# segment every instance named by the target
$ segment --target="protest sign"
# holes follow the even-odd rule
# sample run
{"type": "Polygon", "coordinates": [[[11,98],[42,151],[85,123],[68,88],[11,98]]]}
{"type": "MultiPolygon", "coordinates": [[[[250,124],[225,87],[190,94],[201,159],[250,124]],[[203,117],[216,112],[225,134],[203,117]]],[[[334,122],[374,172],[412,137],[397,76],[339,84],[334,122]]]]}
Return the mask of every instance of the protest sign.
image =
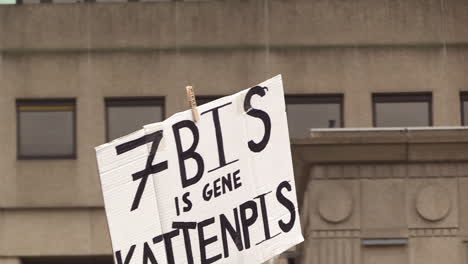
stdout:
{"type": "Polygon", "coordinates": [[[190,110],[178,113],[162,122],[148,125],[140,130],[106,144],[96,147],[97,158],[105,206],[116,264],[197,263],[261,263],[303,241],[299,219],[281,75],[277,76],[252,88],[216,100],[198,107],[200,121],[194,122],[190,110]]]}

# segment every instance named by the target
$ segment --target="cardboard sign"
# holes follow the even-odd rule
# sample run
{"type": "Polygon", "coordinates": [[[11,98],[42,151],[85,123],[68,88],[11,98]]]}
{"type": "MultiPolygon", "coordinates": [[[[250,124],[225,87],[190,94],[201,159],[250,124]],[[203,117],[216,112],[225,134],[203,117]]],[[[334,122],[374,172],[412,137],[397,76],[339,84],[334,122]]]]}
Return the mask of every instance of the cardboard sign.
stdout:
{"type": "Polygon", "coordinates": [[[138,131],[96,148],[101,183],[116,264],[197,263],[261,263],[303,241],[299,219],[281,75],[277,76],[257,86],[197,107],[201,118],[195,124],[190,110],[176,114],[162,122],[148,125],[138,131]]]}

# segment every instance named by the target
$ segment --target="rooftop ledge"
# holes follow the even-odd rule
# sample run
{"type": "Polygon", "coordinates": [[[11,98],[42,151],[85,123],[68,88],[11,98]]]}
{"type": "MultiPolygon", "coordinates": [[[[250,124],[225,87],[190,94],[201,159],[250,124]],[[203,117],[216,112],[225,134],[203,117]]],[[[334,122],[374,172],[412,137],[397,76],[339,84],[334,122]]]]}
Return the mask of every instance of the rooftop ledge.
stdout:
{"type": "Polygon", "coordinates": [[[400,127],[378,128],[328,128],[310,129],[310,137],[301,139],[293,139],[292,143],[296,145],[319,144],[365,144],[388,143],[443,143],[468,142],[468,126],[441,126],[437,127],[400,127]]]}
{"type": "Polygon", "coordinates": [[[310,138],[292,140],[292,151],[297,160],[307,163],[382,162],[453,162],[468,161],[468,127],[396,127],[394,128],[353,128],[331,129],[311,129],[310,138]]]}

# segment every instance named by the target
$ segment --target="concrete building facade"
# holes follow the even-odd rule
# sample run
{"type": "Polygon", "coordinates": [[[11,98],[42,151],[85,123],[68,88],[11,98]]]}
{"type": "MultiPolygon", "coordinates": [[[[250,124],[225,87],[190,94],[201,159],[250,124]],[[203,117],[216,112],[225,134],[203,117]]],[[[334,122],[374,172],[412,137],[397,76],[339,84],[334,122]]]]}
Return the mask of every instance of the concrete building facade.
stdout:
{"type": "MultiPolygon", "coordinates": [[[[219,96],[237,92],[278,74],[282,74],[286,93],[290,95],[309,95],[338,94],[342,96],[342,121],[344,128],[366,128],[375,126],[374,94],[430,93],[431,126],[455,127],[463,124],[463,91],[468,91],[468,2],[461,0],[381,0],[331,1],[232,0],[218,1],[56,4],[0,6],[0,180],[0,264],[85,263],[112,263],[111,250],[93,147],[106,142],[106,97],[163,97],[165,118],[187,108],[184,86],[193,84],[199,96],[219,96]],[[18,99],[70,98],[75,100],[76,147],[74,157],[61,159],[18,159],[18,99]]],[[[468,216],[467,194],[468,137],[465,130],[458,127],[432,130],[316,131],[309,138],[292,140],[295,173],[306,242],[296,249],[297,263],[464,263],[468,262],[466,245],[468,216]]]]}

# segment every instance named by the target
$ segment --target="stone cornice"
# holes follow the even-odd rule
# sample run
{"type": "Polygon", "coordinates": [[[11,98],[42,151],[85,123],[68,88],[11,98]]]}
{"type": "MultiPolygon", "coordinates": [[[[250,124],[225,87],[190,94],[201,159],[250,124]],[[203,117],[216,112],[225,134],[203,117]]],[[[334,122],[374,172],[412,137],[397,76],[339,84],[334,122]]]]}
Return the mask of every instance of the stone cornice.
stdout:
{"type": "Polygon", "coordinates": [[[409,129],[379,130],[326,130],[313,132],[312,137],[307,139],[292,140],[292,148],[295,156],[307,163],[311,163],[376,162],[446,162],[463,161],[468,160],[468,130],[463,127],[456,127],[452,128],[438,128],[422,130],[418,129],[413,130],[409,129]]]}

